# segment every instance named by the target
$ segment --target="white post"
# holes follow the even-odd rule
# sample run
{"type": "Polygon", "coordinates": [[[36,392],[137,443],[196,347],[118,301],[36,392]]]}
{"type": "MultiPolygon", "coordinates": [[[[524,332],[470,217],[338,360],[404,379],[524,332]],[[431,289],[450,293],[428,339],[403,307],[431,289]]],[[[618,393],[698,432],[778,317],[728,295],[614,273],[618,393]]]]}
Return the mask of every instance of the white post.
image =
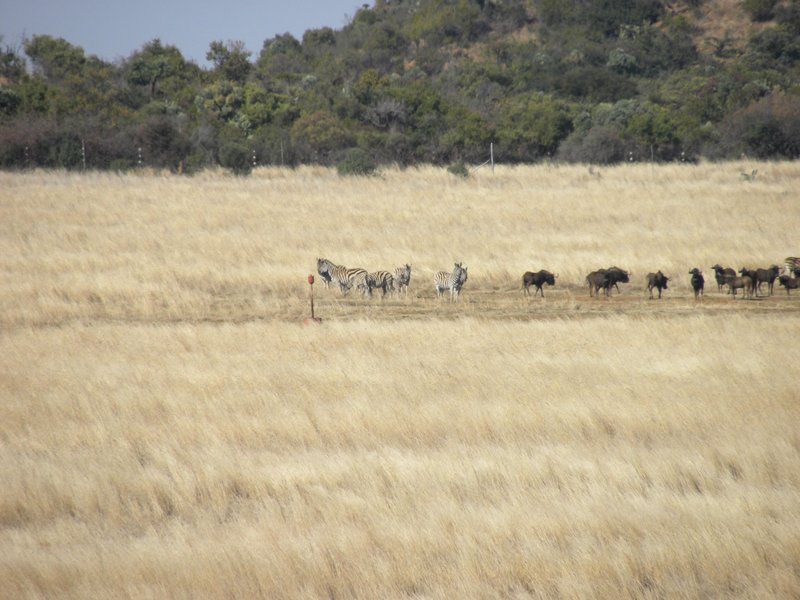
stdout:
{"type": "Polygon", "coordinates": [[[82,138],[81,143],[82,148],[81,150],[82,164],[82,168],[85,172],[86,168],[86,161],[85,146],[85,142],[82,138]]]}
{"type": "Polygon", "coordinates": [[[490,142],[490,156],[492,171],[494,174],[494,166],[493,147],[493,142],[490,142]]]}

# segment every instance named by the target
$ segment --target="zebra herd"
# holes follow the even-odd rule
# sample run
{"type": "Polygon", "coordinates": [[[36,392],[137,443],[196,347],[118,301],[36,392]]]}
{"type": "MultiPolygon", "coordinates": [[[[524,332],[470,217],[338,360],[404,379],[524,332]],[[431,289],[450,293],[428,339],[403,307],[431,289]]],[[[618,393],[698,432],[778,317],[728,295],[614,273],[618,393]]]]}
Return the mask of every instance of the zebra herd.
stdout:
{"type": "MultiPolygon", "coordinates": [[[[338,285],[343,296],[355,287],[366,296],[371,297],[374,289],[381,289],[382,297],[391,292],[403,292],[407,294],[411,278],[411,268],[409,264],[395,268],[393,273],[388,271],[381,270],[370,272],[362,268],[349,268],[341,265],[337,265],[325,258],[317,258],[317,271],[325,286],[329,287],[331,283],[338,285]]],[[[458,297],[468,277],[468,269],[460,263],[455,263],[453,272],[439,271],[434,276],[434,285],[439,298],[448,290],[452,301],[458,297]]]]}
{"type": "Polygon", "coordinates": [[[411,277],[411,268],[409,264],[396,268],[393,273],[382,270],[370,272],[362,268],[348,268],[344,266],[335,264],[324,258],[317,258],[317,271],[326,287],[333,283],[339,286],[341,293],[345,296],[354,286],[366,296],[372,296],[373,289],[381,289],[383,297],[389,292],[407,292],[411,277]]]}
{"type": "MultiPolygon", "coordinates": [[[[317,272],[327,288],[332,283],[338,286],[344,296],[354,287],[370,298],[374,289],[381,289],[383,298],[387,293],[403,292],[407,294],[411,278],[411,268],[409,264],[395,268],[393,272],[382,270],[370,272],[362,268],[350,268],[336,264],[325,258],[317,258],[317,272]]],[[[714,266],[718,286],[728,285],[735,296],[735,289],[743,288],[747,291],[757,290],[762,282],[768,283],[771,296],[773,280],[777,279],[787,290],[800,288],[800,257],[786,257],[783,270],[774,265],[768,269],[749,270],[744,268],[740,270],[741,277],[737,277],[733,269],[725,269],[719,265],[714,266]]],[[[454,263],[453,271],[439,271],[435,273],[433,281],[438,298],[449,291],[451,301],[458,299],[468,276],[468,269],[460,263],[454,263]]],[[[586,278],[590,294],[598,297],[600,288],[608,295],[612,287],[619,289],[618,283],[629,283],[629,273],[616,266],[591,272],[586,278]]],[[[540,293],[543,284],[554,285],[558,276],[545,271],[534,273],[526,272],[523,277],[523,290],[528,293],[528,287],[535,285],[540,293]]],[[[661,299],[661,289],[667,289],[669,278],[659,271],[647,275],[648,290],[652,299],[652,289],[657,289],[661,299]]],[[[704,279],[700,270],[695,268],[690,271],[691,283],[696,299],[703,294],[704,279]]]]}

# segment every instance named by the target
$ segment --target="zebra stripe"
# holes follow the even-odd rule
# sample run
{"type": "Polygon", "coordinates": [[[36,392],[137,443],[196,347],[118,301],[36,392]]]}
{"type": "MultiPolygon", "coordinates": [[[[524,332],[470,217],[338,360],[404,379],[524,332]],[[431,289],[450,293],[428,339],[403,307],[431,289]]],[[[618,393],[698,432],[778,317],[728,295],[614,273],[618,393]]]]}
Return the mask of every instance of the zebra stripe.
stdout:
{"type": "Polygon", "coordinates": [[[387,291],[394,292],[394,277],[389,271],[377,271],[372,273],[368,273],[363,286],[365,295],[372,296],[372,290],[378,288],[382,289],[382,296],[386,295],[387,291]]]}
{"type": "Polygon", "coordinates": [[[785,266],[786,274],[790,276],[800,276],[800,258],[796,257],[787,257],[785,260],[785,266]]]}
{"type": "Polygon", "coordinates": [[[324,280],[326,277],[321,274],[325,273],[331,282],[338,284],[343,295],[346,295],[349,290],[355,285],[359,285],[364,284],[367,276],[367,270],[360,268],[348,268],[344,266],[337,265],[326,259],[318,259],[318,271],[324,280]]]}
{"type": "Polygon", "coordinates": [[[395,269],[394,278],[397,284],[397,288],[398,292],[403,291],[403,289],[407,295],[410,282],[411,276],[411,266],[407,264],[403,267],[398,267],[395,269]]]}
{"type": "Polygon", "coordinates": [[[462,263],[455,263],[453,272],[449,273],[444,271],[437,272],[434,276],[434,283],[437,293],[437,297],[441,297],[445,290],[450,290],[451,301],[459,296],[462,288],[467,279],[467,268],[462,267],[462,263]]]}

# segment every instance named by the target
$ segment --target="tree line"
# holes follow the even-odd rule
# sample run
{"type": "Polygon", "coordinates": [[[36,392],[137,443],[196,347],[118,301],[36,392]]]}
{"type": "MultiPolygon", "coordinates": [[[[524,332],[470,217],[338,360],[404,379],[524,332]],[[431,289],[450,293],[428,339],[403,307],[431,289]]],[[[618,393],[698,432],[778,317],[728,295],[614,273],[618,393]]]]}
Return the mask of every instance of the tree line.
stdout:
{"type": "Polygon", "coordinates": [[[126,170],[140,165],[191,172],[216,164],[246,174],[253,164],[351,164],[368,169],[372,163],[451,164],[483,162],[490,141],[499,160],[508,164],[549,159],[598,163],[638,160],[667,161],[739,157],[788,158],[800,157],[800,4],[795,0],[743,0],[741,13],[753,32],[746,40],[737,40],[731,30],[719,38],[704,34],[699,25],[703,0],[667,3],[656,0],[381,0],[358,10],[345,27],[307,30],[300,40],[287,33],[267,39],[256,57],[239,41],[211,41],[206,57],[211,66],[204,68],[185,58],[177,48],[156,38],[116,63],[104,61],[63,39],[39,34],[26,39],[18,49],[6,45],[0,52],[0,168],[54,167],[126,170]]]}

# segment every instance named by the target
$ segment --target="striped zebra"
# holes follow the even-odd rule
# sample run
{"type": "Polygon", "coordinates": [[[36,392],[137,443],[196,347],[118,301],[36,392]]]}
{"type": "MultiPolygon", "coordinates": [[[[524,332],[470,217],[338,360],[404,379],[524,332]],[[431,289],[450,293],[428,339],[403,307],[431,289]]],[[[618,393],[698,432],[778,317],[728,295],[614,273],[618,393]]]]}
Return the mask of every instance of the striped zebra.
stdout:
{"type": "Polygon", "coordinates": [[[354,286],[360,286],[364,284],[367,276],[367,270],[360,268],[348,268],[344,266],[337,265],[326,259],[318,259],[318,272],[323,279],[329,278],[329,281],[338,284],[343,295],[346,295],[349,290],[354,286]]]}
{"type": "Polygon", "coordinates": [[[325,287],[329,288],[331,280],[331,276],[329,271],[331,267],[335,267],[335,265],[326,259],[322,258],[317,258],[317,271],[325,287]]]}
{"type": "Polygon", "coordinates": [[[443,271],[437,272],[434,276],[434,283],[437,294],[440,299],[445,290],[450,290],[451,301],[459,296],[462,288],[467,279],[467,267],[462,267],[462,263],[454,263],[454,270],[450,273],[443,271]]]}
{"type": "Polygon", "coordinates": [[[397,284],[397,288],[398,292],[403,291],[407,295],[411,277],[411,268],[409,264],[404,265],[406,266],[396,268],[394,274],[394,278],[397,284]]]}
{"type": "Polygon", "coordinates": [[[394,277],[389,271],[375,271],[377,272],[368,273],[363,284],[359,282],[359,287],[363,289],[364,294],[371,297],[373,289],[382,289],[382,297],[386,295],[387,291],[394,292],[394,277]]]}
{"type": "Polygon", "coordinates": [[[800,258],[796,257],[787,257],[784,264],[786,273],[789,277],[796,277],[800,276],[800,258]]]}

